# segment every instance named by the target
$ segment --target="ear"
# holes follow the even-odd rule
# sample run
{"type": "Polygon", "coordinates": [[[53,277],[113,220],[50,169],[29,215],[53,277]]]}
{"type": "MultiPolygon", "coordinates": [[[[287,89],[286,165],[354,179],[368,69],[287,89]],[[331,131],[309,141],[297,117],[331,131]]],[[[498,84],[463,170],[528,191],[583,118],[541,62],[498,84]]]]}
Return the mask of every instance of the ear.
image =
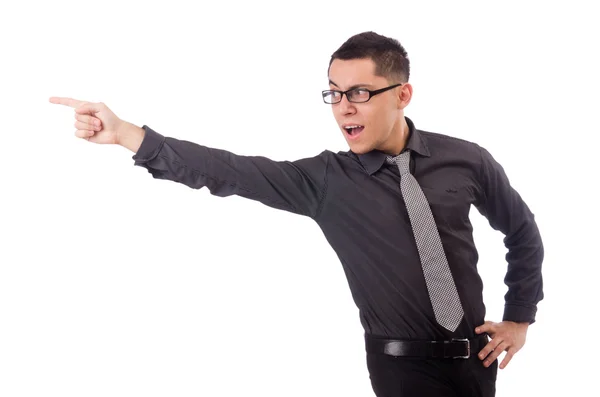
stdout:
{"type": "Polygon", "coordinates": [[[412,86],[410,83],[406,83],[399,87],[398,86],[397,104],[397,108],[400,109],[404,109],[410,102],[412,98],[412,93],[413,91],[412,86]]]}

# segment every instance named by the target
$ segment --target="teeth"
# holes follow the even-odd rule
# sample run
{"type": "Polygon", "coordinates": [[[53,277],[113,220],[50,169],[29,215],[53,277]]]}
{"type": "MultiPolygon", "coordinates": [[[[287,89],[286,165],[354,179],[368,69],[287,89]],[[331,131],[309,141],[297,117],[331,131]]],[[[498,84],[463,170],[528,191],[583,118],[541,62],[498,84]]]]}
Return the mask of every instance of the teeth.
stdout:
{"type": "Polygon", "coordinates": [[[351,126],[346,126],[345,129],[350,129],[362,127],[358,125],[353,125],[351,126]]]}

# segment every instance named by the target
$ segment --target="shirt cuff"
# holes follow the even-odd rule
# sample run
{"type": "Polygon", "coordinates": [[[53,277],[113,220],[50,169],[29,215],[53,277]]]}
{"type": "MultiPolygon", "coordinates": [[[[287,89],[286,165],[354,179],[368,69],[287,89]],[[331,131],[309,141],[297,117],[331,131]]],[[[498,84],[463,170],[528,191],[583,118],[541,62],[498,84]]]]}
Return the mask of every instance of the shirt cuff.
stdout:
{"type": "Polygon", "coordinates": [[[518,305],[510,304],[505,304],[504,314],[503,321],[524,322],[531,324],[535,322],[535,316],[537,309],[536,307],[530,307],[518,305]]]}
{"type": "Polygon", "coordinates": [[[145,133],[143,140],[138,150],[132,157],[136,165],[147,162],[151,160],[157,156],[160,151],[165,140],[165,136],[164,136],[148,127],[146,124],[141,127],[144,129],[145,133]]]}

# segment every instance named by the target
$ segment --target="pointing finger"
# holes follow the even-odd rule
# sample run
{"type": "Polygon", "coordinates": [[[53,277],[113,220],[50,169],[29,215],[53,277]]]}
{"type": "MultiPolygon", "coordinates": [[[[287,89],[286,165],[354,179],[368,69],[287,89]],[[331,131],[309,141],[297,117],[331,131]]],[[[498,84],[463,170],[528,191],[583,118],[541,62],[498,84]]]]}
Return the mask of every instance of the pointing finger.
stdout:
{"type": "Polygon", "coordinates": [[[79,107],[86,103],[85,101],[82,101],[71,98],[65,97],[51,97],[50,96],[49,101],[54,104],[58,104],[65,105],[70,107],[75,108],[79,107]]]}
{"type": "Polygon", "coordinates": [[[95,103],[87,102],[76,108],[75,107],[75,112],[79,114],[94,114],[101,111],[103,106],[103,103],[95,103]]]}

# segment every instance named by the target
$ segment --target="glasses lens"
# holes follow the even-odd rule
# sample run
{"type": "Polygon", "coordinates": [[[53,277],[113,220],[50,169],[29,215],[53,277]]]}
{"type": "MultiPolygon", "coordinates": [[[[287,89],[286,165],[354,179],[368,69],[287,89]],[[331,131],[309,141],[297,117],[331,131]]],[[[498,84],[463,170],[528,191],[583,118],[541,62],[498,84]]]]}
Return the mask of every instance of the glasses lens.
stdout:
{"type": "Polygon", "coordinates": [[[323,98],[325,102],[330,104],[334,103],[339,102],[340,98],[340,93],[333,91],[324,91],[323,94],[323,98]]]}
{"type": "Polygon", "coordinates": [[[347,94],[349,101],[356,102],[365,102],[369,100],[370,94],[368,90],[362,89],[356,89],[349,91],[347,94]]]}

